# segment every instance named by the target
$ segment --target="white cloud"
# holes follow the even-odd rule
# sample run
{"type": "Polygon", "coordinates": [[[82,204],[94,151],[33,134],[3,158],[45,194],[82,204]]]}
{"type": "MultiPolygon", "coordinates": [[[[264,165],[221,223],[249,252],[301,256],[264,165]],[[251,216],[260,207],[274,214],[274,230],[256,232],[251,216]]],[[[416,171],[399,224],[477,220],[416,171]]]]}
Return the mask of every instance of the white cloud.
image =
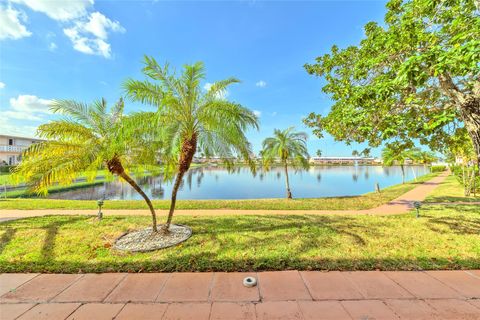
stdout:
{"type": "Polygon", "coordinates": [[[13,111],[22,112],[30,114],[37,113],[49,114],[52,112],[48,109],[52,101],[50,100],[39,98],[34,95],[20,95],[16,98],[10,98],[10,104],[13,111]]]}
{"type": "Polygon", "coordinates": [[[13,111],[9,110],[9,111],[2,112],[2,116],[11,119],[25,120],[36,121],[40,121],[43,119],[39,116],[37,116],[31,113],[17,111],[13,111]]]}
{"type": "Polygon", "coordinates": [[[33,95],[20,95],[16,98],[10,98],[10,107],[8,110],[0,112],[0,133],[23,136],[34,136],[36,131],[37,126],[27,125],[21,121],[32,121],[36,122],[43,121],[45,116],[51,114],[49,107],[51,100],[43,99],[33,95]]]}
{"type": "Polygon", "coordinates": [[[49,50],[53,52],[54,51],[58,48],[58,47],[55,42],[51,42],[48,47],[49,50]]]}
{"type": "Polygon", "coordinates": [[[277,114],[277,112],[275,111],[271,113],[272,116],[276,116],[277,114]]]}
{"type": "Polygon", "coordinates": [[[266,87],[267,83],[265,81],[261,80],[255,83],[257,84],[254,84],[258,87],[262,88],[266,87]]]}
{"type": "Polygon", "coordinates": [[[260,117],[262,113],[260,112],[262,111],[257,110],[253,110],[253,114],[254,112],[255,116],[260,117]]]}
{"type": "Polygon", "coordinates": [[[29,137],[35,137],[36,135],[37,126],[25,125],[13,124],[11,120],[8,118],[4,117],[0,117],[0,132],[3,134],[18,136],[29,137]]]}
{"type": "Polygon", "coordinates": [[[21,12],[9,7],[6,8],[0,5],[0,26],[1,24],[0,33],[0,40],[7,39],[18,39],[32,35],[27,29],[25,25],[21,22],[25,22],[27,18],[26,15],[21,12]]]}
{"type": "Polygon", "coordinates": [[[4,87],[6,86],[4,82],[0,82],[0,89],[6,88],[4,87]]]}
{"type": "Polygon", "coordinates": [[[108,32],[125,32],[125,30],[118,21],[113,21],[98,12],[94,12],[88,16],[88,20],[80,20],[76,21],[74,26],[63,29],[65,35],[71,40],[75,50],[83,53],[102,56],[109,59],[111,55],[111,49],[110,44],[106,41],[108,38],[108,32]]]}
{"type": "Polygon", "coordinates": [[[12,2],[22,4],[27,6],[31,9],[38,12],[44,13],[52,19],[60,21],[67,21],[85,16],[87,13],[87,9],[93,5],[94,1],[92,0],[11,0],[12,2]]]}

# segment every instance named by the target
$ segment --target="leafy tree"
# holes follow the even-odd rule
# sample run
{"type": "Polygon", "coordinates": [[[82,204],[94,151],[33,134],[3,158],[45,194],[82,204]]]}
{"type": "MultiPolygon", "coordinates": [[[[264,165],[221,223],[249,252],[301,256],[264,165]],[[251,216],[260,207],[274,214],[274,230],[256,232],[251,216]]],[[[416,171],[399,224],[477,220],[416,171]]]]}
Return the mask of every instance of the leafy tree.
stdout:
{"type": "Polygon", "coordinates": [[[433,152],[429,151],[422,151],[420,150],[418,154],[417,156],[416,154],[416,159],[421,163],[425,165],[428,165],[436,161],[437,161],[438,157],[433,152]]]}
{"type": "Polygon", "coordinates": [[[419,153],[419,148],[406,149],[404,145],[397,143],[392,144],[388,144],[382,151],[382,156],[383,164],[387,166],[391,166],[395,164],[399,165],[401,167],[402,177],[402,184],[406,183],[405,182],[405,170],[404,165],[405,167],[406,160],[412,160],[412,161],[416,160],[419,153]]]}
{"type": "Polygon", "coordinates": [[[191,65],[185,65],[181,74],[177,76],[174,72],[170,71],[168,64],[161,67],[154,58],[145,56],[143,72],[148,79],[142,81],[130,79],[123,84],[128,96],[133,100],[152,105],[157,107],[156,119],[163,138],[162,160],[166,168],[166,174],[176,174],[171,197],[171,203],[166,223],[162,228],[163,232],[168,232],[175,209],[177,193],[185,173],[189,170],[195,152],[203,152],[206,157],[217,156],[222,158],[227,166],[231,168],[235,156],[241,156],[253,169],[254,164],[251,158],[251,147],[244,133],[250,128],[258,128],[258,119],[253,112],[237,103],[229,101],[225,98],[225,92],[230,85],[240,81],[234,78],[230,78],[216,82],[206,91],[200,86],[205,79],[205,69],[203,63],[199,62],[191,65]]]}
{"type": "Polygon", "coordinates": [[[103,166],[113,175],[117,175],[127,182],[143,197],[151,212],[153,231],[157,232],[156,213],[149,198],[127,172],[125,168],[136,168],[143,163],[143,168],[152,169],[149,165],[155,162],[156,155],[154,150],[149,147],[157,145],[152,141],[142,140],[148,132],[144,128],[141,135],[136,129],[135,122],[142,117],[150,118],[149,114],[138,114],[128,118],[123,115],[124,103],[121,98],[109,111],[106,100],[102,99],[89,105],[69,100],[57,100],[52,103],[51,110],[56,113],[62,114],[63,118],[39,126],[37,133],[44,141],[34,144],[25,151],[22,162],[15,169],[14,175],[17,180],[23,179],[29,183],[32,190],[40,194],[47,194],[49,187],[56,183],[67,185],[73,183],[78,176],[85,172],[89,181],[93,181],[97,174],[97,170],[103,166]]]}
{"type": "Polygon", "coordinates": [[[333,46],[330,52],[316,59],[316,63],[305,66],[308,73],[322,77],[327,81],[323,89],[335,102],[326,117],[313,113],[304,120],[320,137],[325,130],[336,139],[347,142],[367,142],[374,147],[380,146],[384,141],[401,140],[407,147],[413,147],[416,139],[436,150],[446,150],[450,137],[460,128],[465,128],[473,143],[477,160],[480,164],[480,13],[479,2],[474,0],[454,0],[448,1],[426,0],[393,0],[388,2],[384,25],[372,22],[365,25],[365,36],[359,45],[343,49],[333,46]]]}
{"type": "Polygon", "coordinates": [[[295,132],[293,127],[287,128],[289,129],[281,130],[275,129],[273,137],[266,138],[262,143],[263,147],[261,153],[263,162],[267,170],[275,161],[279,160],[284,167],[285,173],[287,196],[288,200],[292,198],[292,194],[290,188],[288,172],[288,167],[290,166],[296,169],[308,169],[309,167],[308,159],[309,157],[306,144],[307,136],[305,132],[295,132]]]}

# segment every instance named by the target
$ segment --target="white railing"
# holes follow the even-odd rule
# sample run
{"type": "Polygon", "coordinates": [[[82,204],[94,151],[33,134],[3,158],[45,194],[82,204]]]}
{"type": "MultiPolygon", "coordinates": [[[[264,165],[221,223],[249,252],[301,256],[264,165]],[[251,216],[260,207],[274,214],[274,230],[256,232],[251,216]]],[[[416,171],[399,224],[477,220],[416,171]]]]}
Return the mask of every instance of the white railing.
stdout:
{"type": "Polygon", "coordinates": [[[0,152],[21,152],[25,149],[29,147],[28,146],[24,146],[6,145],[0,145],[0,152]]]}

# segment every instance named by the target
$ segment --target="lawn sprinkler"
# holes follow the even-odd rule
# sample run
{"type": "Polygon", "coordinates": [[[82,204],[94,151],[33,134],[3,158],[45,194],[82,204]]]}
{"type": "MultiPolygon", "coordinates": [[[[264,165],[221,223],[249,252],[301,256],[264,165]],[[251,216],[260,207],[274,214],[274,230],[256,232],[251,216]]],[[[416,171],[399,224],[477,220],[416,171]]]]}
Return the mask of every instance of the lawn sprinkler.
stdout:
{"type": "Polygon", "coordinates": [[[256,286],[257,282],[256,278],[254,277],[245,277],[243,281],[243,285],[246,287],[252,287],[256,286]]]}
{"type": "Polygon", "coordinates": [[[98,213],[98,220],[102,220],[103,216],[103,214],[101,210],[102,206],[104,205],[104,201],[103,199],[99,199],[97,202],[98,208],[99,208],[98,213]]]}
{"type": "Polygon", "coordinates": [[[417,201],[414,202],[414,207],[416,210],[416,218],[419,218],[420,217],[420,213],[419,211],[422,205],[421,202],[417,201]]]}

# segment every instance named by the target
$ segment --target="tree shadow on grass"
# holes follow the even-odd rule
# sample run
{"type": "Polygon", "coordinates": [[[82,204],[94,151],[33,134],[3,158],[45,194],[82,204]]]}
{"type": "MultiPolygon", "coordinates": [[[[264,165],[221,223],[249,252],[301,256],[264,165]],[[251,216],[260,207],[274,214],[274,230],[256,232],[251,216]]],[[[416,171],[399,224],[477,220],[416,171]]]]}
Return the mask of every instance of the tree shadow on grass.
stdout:
{"type": "Polygon", "coordinates": [[[10,242],[13,238],[16,232],[16,229],[12,228],[7,228],[0,239],[0,254],[2,253],[5,248],[10,242]]]}

